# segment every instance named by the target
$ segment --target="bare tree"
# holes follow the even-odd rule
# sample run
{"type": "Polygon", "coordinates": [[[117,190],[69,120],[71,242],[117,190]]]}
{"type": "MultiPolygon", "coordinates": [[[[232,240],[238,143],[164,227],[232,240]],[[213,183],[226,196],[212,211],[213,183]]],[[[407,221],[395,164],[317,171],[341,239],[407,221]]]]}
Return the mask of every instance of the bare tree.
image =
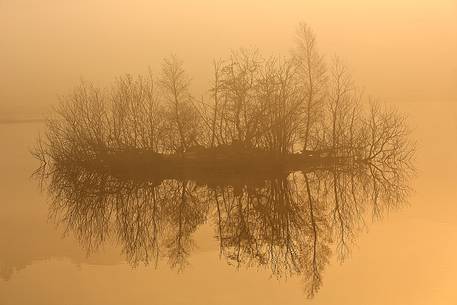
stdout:
{"type": "Polygon", "coordinates": [[[161,75],[159,81],[163,91],[163,98],[168,108],[168,111],[174,126],[173,128],[176,132],[178,136],[178,143],[174,144],[174,150],[184,152],[192,145],[197,144],[198,127],[199,127],[198,121],[199,117],[198,113],[193,105],[189,87],[190,81],[184,70],[182,61],[178,60],[175,55],[163,60],[161,75]]]}
{"type": "Polygon", "coordinates": [[[323,109],[323,105],[326,93],[327,77],[327,73],[323,58],[319,53],[317,49],[315,35],[309,26],[305,23],[301,23],[298,28],[297,33],[297,44],[293,53],[293,57],[296,63],[299,77],[296,85],[301,89],[303,102],[305,126],[304,127],[304,137],[303,152],[309,149],[311,133],[316,124],[321,117],[323,109]]]}
{"type": "Polygon", "coordinates": [[[109,91],[110,103],[109,146],[116,150],[127,149],[144,149],[156,151],[160,151],[164,128],[164,121],[162,117],[163,110],[159,104],[158,95],[152,73],[150,70],[146,76],[139,75],[135,77],[129,74],[119,77],[109,91]]]}
{"type": "Polygon", "coordinates": [[[214,82],[213,86],[210,90],[213,98],[213,107],[212,111],[213,113],[211,121],[211,128],[210,130],[211,134],[210,147],[214,147],[216,143],[219,144],[221,143],[221,139],[219,139],[219,135],[217,131],[217,125],[218,119],[221,114],[219,110],[220,104],[220,92],[221,72],[223,61],[221,60],[213,60],[214,77],[214,82]]]}

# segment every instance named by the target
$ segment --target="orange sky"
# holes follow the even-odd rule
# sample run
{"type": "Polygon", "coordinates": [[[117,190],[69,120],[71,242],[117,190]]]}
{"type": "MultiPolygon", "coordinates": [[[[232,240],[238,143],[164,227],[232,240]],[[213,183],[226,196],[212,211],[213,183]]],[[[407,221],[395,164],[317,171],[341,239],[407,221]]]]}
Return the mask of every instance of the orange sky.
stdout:
{"type": "MultiPolygon", "coordinates": [[[[408,115],[418,143],[417,167],[418,175],[409,207],[386,215],[385,219],[369,226],[369,233],[362,233],[350,259],[341,266],[333,263],[325,270],[323,289],[312,304],[455,304],[457,293],[455,289],[457,225],[455,175],[457,171],[457,0],[310,1],[182,0],[139,1],[102,0],[0,0],[0,115],[10,111],[30,111],[56,102],[58,94],[65,94],[83,78],[104,85],[121,73],[144,73],[149,66],[156,71],[163,57],[175,53],[184,60],[197,93],[205,91],[210,76],[212,59],[225,56],[238,47],[257,47],[267,53],[286,53],[293,45],[295,28],[300,21],[308,22],[316,32],[320,49],[328,58],[337,53],[350,68],[355,79],[368,93],[396,104],[408,115]]],[[[202,303],[235,304],[259,302],[266,304],[306,304],[299,282],[278,283],[270,279],[268,272],[239,273],[219,260],[216,247],[197,251],[192,269],[181,276],[163,269],[157,272],[148,268],[132,269],[125,265],[102,266],[93,261],[76,266],[68,263],[85,261],[83,250],[71,238],[61,239],[61,234],[47,218],[47,207],[44,196],[39,197],[38,186],[28,178],[36,165],[28,150],[36,137],[36,125],[1,125],[0,143],[5,143],[0,160],[0,199],[0,263],[9,263],[18,270],[8,283],[0,280],[0,303],[19,304],[34,300],[39,304],[61,304],[64,297],[75,304],[114,304],[163,302],[196,300],[205,291],[213,292],[202,303]],[[226,279],[225,286],[215,279],[226,279]]],[[[122,255],[107,251],[102,258],[107,265],[116,264],[122,255]]],[[[206,234],[201,240],[212,241],[212,234],[206,234]]]]}
{"type": "Polygon", "coordinates": [[[82,78],[104,84],[122,73],[143,73],[149,66],[156,71],[161,59],[173,52],[184,60],[198,95],[206,89],[213,58],[226,56],[232,48],[256,46],[267,54],[276,53],[286,54],[293,45],[295,27],[301,21],[308,22],[316,32],[320,50],[329,57],[337,53],[352,70],[355,79],[368,93],[392,102],[445,100],[457,102],[457,2],[453,0],[423,1],[318,1],[240,1],[210,1],[206,0],[188,1],[110,1],[0,0],[0,110],[39,106],[55,103],[57,95],[66,93],[82,78]]]}
{"type": "MultiPolygon", "coordinates": [[[[300,21],[308,22],[317,34],[319,48],[328,58],[337,53],[350,68],[356,81],[370,94],[399,105],[408,115],[418,143],[417,167],[418,175],[409,207],[392,213],[369,227],[369,234],[361,234],[350,260],[341,265],[333,263],[325,270],[323,288],[312,304],[448,304],[457,299],[455,290],[457,223],[455,177],[457,170],[457,17],[457,0],[312,1],[308,0],[281,1],[203,0],[188,1],[104,0],[0,0],[0,114],[11,111],[30,111],[56,102],[58,94],[65,94],[83,78],[104,85],[121,73],[144,73],[149,66],[156,71],[162,58],[174,52],[183,59],[197,93],[204,92],[210,76],[212,59],[225,56],[238,47],[259,47],[265,54],[278,53],[286,54],[293,45],[295,28],[300,21]]],[[[41,300],[47,304],[61,304],[61,296],[83,304],[126,303],[150,304],[151,299],[166,302],[182,297],[197,299],[205,291],[212,291],[202,303],[221,304],[248,303],[252,300],[275,304],[306,304],[300,283],[292,282],[278,284],[270,279],[267,272],[240,273],[218,260],[217,249],[197,251],[192,269],[180,276],[166,270],[155,271],[143,268],[132,270],[127,265],[99,266],[99,261],[75,266],[67,261],[85,262],[83,250],[70,239],[61,239],[61,233],[48,220],[44,196],[38,198],[39,188],[28,178],[35,165],[27,151],[35,137],[36,127],[25,125],[21,127],[3,125],[0,133],[1,143],[6,143],[0,163],[1,172],[9,174],[0,177],[0,197],[4,213],[0,215],[0,262],[19,268],[9,282],[0,282],[0,304],[3,297],[12,304],[23,303],[27,300],[41,300]],[[224,286],[214,278],[226,279],[224,286]]],[[[116,264],[121,257],[118,252],[106,251],[101,259],[107,265],[116,264]]],[[[210,242],[211,233],[199,239],[210,242]]]]}

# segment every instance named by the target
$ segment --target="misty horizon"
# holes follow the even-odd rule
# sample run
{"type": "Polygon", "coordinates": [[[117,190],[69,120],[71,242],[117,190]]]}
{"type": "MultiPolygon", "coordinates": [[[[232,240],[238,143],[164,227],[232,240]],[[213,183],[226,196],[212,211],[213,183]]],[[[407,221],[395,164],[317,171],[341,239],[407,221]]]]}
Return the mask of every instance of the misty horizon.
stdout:
{"type": "Polygon", "coordinates": [[[0,247],[0,305],[207,304],[249,304],[456,305],[457,197],[457,2],[453,0],[423,1],[266,1],[100,0],[90,1],[24,0],[0,1],[0,247]]]}

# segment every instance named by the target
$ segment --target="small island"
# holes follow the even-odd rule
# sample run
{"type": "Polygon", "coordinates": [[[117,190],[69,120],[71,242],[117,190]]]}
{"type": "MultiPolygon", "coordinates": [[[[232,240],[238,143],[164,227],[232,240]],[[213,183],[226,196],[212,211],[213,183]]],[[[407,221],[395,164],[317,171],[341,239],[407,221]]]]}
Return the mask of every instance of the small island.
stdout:
{"type": "Polygon", "coordinates": [[[337,58],[328,64],[318,52],[314,34],[305,23],[298,27],[296,46],[288,56],[263,58],[257,50],[241,50],[232,52],[227,59],[213,61],[213,79],[208,91],[200,99],[191,94],[191,84],[182,62],[173,55],[163,61],[160,74],[156,79],[151,71],[145,75],[132,76],[128,74],[118,78],[108,88],[99,88],[85,81],[64,97],[47,119],[46,128],[33,151],[34,156],[41,161],[43,166],[66,167],[77,167],[119,176],[128,176],[160,182],[165,179],[192,179],[204,183],[206,178],[240,179],[244,176],[250,179],[299,171],[309,171],[364,166],[369,166],[395,174],[395,168],[409,167],[414,151],[414,146],[409,139],[409,130],[404,117],[394,109],[390,109],[371,99],[365,99],[355,85],[344,65],[337,58]]]}

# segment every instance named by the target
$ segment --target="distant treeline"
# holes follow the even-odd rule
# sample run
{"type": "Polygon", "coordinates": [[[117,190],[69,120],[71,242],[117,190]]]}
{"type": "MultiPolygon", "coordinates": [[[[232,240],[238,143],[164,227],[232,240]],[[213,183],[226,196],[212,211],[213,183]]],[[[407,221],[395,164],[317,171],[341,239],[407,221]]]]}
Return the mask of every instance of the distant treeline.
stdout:
{"type": "Polygon", "coordinates": [[[218,147],[233,148],[244,151],[262,151],[277,155],[297,153],[349,158],[353,160],[369,162],[374,160],[393,163],[408,162],[414,150],[409,140],[409,131],[403,116],[393,109],[388,109],[370,99],[366,99],[356,87],[344,65],[336,57],[328,63],[318,51],[314,34],[305,23],[298,27],[296,45],[288,56],[263,58],[257,50],[241,50],[233,52],[228,58],[213,61],[213,76],[206,99],[199,99],[191,94],[189,77],[183,67],[183,63],[174,56],[163,60],[160,73],[157,77],[152,74],[133,76],[128,74],[117,78],[110,87],[102,89],[84,81],[69,94],[63,97],[53,113],[46,121],[47,128],[34,150],[35,156],[45,162],[77,162],[91,160],[124,151],[140,150],[165,155],[179,155],[218,147]]]}

